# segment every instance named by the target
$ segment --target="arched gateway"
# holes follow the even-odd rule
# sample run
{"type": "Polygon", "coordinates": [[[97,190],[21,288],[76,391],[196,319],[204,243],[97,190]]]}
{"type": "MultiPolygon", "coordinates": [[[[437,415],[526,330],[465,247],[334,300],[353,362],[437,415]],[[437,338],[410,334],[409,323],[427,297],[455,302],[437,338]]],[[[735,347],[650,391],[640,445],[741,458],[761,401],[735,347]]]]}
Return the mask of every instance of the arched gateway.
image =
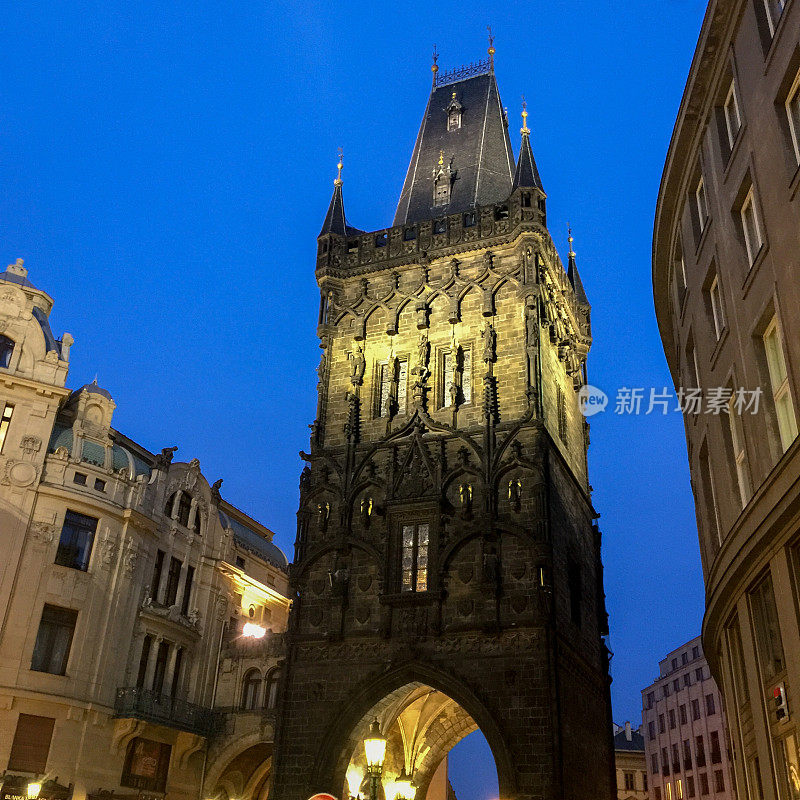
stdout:
{"type": "Polygon", "coordinates": [[[316,275],[321,289],[318,411],[303,471],[293,581],[295,591],[278,710],[271,795],[274,800],[303,800],[320,791],[338,796],[358,792],[364,740],[375,718],[387,742],[380,795],[391,795],[391,783],[403,769],[416,784],[420,800],[443,756],[461,737],[480,726],[495,756],[502,800],[612,798],[614,787],[605,613],[599,535],[589,495],[586,456],[589,428],[579,408],[577,391],[586,381],[585,360],[591,343],[590,310],[571,249],[565,271],[546,227],[546,198],[532,154],[524,112],[520,156],[515,164],[490,52],[489,61],[440,75],[435,64],[433,86],[392,229],[362,232],[345,221],[340,166],[328,215],[319,238],[316,275]]]}

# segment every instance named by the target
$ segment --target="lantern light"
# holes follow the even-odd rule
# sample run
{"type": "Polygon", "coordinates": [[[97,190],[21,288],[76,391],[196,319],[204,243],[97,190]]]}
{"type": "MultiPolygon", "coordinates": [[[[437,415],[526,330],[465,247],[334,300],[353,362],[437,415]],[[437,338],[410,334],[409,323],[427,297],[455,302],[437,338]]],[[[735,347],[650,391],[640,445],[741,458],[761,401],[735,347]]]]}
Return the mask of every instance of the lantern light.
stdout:
{"type": "Polygon", "coordinates": [[[386,751],[387,739],[381,735],[379,722],[376,717],[370,727],[369,735],[364,741],[365,752],[368,769],[372,772],[380,773],[382,769],[386,751]]]}
{"type": "Polygon", "coordinates": [[[249,638],[260,639],[264,637],[266,633],[266,629],[256,624],[247,622],[243,625],[243,636],[249,638]]]}
{"type": "Polygon", "coordinates": [[[404,766],[395,782],[396,796],[397,800],[414,800],[416,792],[416,787],[413,786],[411,777],[406,774],[404,766]]]}
{"type": "Polygon", "coordinates": [[[27,796],[28,800],[36,800],[39,796],[42,786],[40,782],[32,782],[27,785],[27,796]]]}

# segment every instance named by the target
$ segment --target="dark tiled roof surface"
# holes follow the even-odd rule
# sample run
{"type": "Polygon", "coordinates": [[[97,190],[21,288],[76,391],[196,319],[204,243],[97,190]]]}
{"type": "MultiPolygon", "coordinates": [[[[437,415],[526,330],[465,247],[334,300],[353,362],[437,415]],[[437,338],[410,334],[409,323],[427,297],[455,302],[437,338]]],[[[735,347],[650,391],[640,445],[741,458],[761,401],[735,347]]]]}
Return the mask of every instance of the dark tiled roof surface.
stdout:
{"type": "Polygon", "coordinates": [[[645,748],[645,743],[644,736],[636,730],[631,730],[631,738],[630,742],[626,737],[625,729],[623,729],[614,736],[614,749],[617,750],[644,752],[645,748]]]}
{"type": "Polygon", "coordinates": [[[529,134],[523,134],[520,153],[513,182],[513,189],[522,188],[537,188],[544,191],[532,151],[530,143],[530,138],[529,134]]]}
{"type": "Polygon", "coordinates": [[[468,210],[478,205],[487,205],[505,200],[511,192],[514,169],[514,161],[504,113],[493,73],[486,73],[444,86],[435,87],[431,92],[412,155],[393,224],[401,225],[468,210]],[[456,172],[448,205],[433,207],[433,171],[439,161],[440,151],[456,172]],[[454,92],[463,109],[461,127],[449,132],[447,109],[454,92]]]}
{"type": "Polygon", "coordinates": [[[260,557],[285,572],[288,567],[288,560],[279,547],[266,539],[258,533],[245,526],[237,520],[220,511],[219,516],[223,527],[232,528],[234,539],[238,545],[260,557]]]}
{"type": "Polygon", "coordinates": [[[573,287],[577,301],[585,305],[590,305],[576,265],[574,253],[570,253],[569,258],[569,263],[567,273],[568,278],[573,287]]]}
{"type": "Polygon", "coordinates": [[[355,236],[364,232],[353,227],[348,224],[345,215],[341,182],[336,182],[333,194],[324,223],[319,235],[321,236],[325,234],[332,233],[342,236],[355,236]]]}
{"type": "Polygon", "coordinates": [[[28,278],[8,271],[0,273],[0,280],[11,282],[24,287],[36,289],[36,288],[28,278]]]}
{"type": "Polygon", "coordinates": [[[42,330],[46,344],[46,351],[55,351],[61,358],[61,344],[55,338],[52,332],[47,315],[35,305],[32,310],[32,314],[39,324],[42,330]]]}

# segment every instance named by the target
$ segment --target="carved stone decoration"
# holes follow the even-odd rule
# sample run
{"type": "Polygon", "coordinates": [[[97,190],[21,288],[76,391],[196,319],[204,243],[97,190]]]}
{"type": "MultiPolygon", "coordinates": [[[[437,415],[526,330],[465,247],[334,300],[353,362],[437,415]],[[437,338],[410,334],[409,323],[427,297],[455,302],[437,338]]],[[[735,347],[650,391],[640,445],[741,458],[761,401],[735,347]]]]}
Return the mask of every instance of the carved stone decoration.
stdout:
{"type": "Polygon", "coordinates": [[[511,608],[516,614],[520,614],[524,612],[527,606],[527,597],[520,595],[518,595],[511,598],[510,604],[511,608]]]}
{"type": "Polygon", "coordinates": [[[322,624],[323,618],[323,612],[321,608],[312,608],[309,613],[309,622],[312,627],[318,627],[322,624]]]}
{"type": "Polygon", "coordinates": [[[361,592],[367,592],[373,584],[373,580],[372,576],[367,574],[359,576],[357,580],[357,586],[361,592]]]}
{"type": "Polygon", "coordinates": [[[100,549],[101,559],[101,563],[104,568],[109,568],[115,560],[118,548],[118,542],[117,537],[112,534],[109,527],[105,525],[101,540],[101,545],[100,549]]]}
{"type": "Polygon", "coordinates": [[[33,521],[30,526],[29,531],[31,536],[34,540],[43,544],[49,544],[54,540],[56,528],[55,524],[45,521],[33,521]]]}
{"type": "Polygon", "coordinates": [[[123,557],[123,571],[126,577],[130,578],[135,571],[139,556],[139,548],[133,541],[129,541],[125,549],[125,553],[123,557]]]}
{"type": "Polygon", "coordinates": [[[310,580],[308,584],[310,590],[314,595],[319,596],[324,592],[325,586],[325,581],[320,578],[310,580]]]}
{"type": "Polygon", "coordinates": [[[215,611],[217,620],[222,620],[226,617],[228,605],[228,599],[221,594],[217,599],[216,604],[216,609],[215,611]]]}
{"type": "Polygon", "coordinates": [[[5,464],[2,476],[0,482],[4,485],[12,485],[20,487],[26,487],[32,485],[37,479],[39,475],[39,467],[27,461],[20,461],[8,460],[5,464]]]}
{"type": "Polygon", "coordinates": [[[183,482],[183,484],[187,490],[192,491],[196,486],[200,473],[200,464],[199,459],[193,458],[189,463],[189,467],[183,482]]]}
{"type": "Polygon", "coordinates": [[[160,454],[157,455],[155,461],[155,468],[164,471],[168,470],[169,467],[178,448],[177,446],[162,448],[160,454]]]}
{"type": "Polygon", "coordinates": [[[356,620],[361,624],[365,624],[370,618],[371,614],[371,610],[369,606],[364,605],[357,608],[354,615],[356,620]]]}
{"type": "Polygon", "coordinates": [[[458,614],[462,617],[469,617],[473,613],[474,609],[474,601],[471,599],[460,599],[457,604],[457,610],[458,614]]]}
{"type": "Polygon", "coordinates": [[[473,565],[469,564],[463,564],[458,567],[457,574],[459,579],[462,583],[467,584],[473,579],[474,575],[474,569],[473,565]]]}
{"type": "Polygon", "coordinates": [[[356,341],[353,351],[350,355],[351,362],[351,370],[350,379],[353,386],[359,386],[363,384],[363,380],[366,368],[366,360],[362,346],[356,341]]]}
{"type": "Polygon", "coordinates": [[[480,332],[484,343],[483,352],[483,361],[488,364],[496,361],[496,350],[497,336],[493,325],[490,323],[480,332]]]}
{"type": "Polygon", "coordinates": [[[41,449],[42,441],[39,437],[32,435],[27,435],[21,438],[20,447],[22,449],[24,458],[32,459],[41,449]]]}
{"type": "Polygon", "coordinates": [[[69,457],[69,452],[67,448],[63,446],[59,446],[52,455],[52,459],[53,458],[60,461],[67,461],[69,457]]]}

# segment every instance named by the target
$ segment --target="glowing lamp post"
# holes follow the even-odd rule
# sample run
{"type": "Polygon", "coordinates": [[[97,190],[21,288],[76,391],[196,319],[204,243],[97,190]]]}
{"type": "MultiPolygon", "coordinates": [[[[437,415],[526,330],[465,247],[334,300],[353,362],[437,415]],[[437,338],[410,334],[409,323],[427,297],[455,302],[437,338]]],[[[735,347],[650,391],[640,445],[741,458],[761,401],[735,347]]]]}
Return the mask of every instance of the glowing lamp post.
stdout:
{"type": "Polygon", "coordinates": [[[413,786],[411,777],[406,774],[404,766],[395,782],[396,800],[414,800],[416,792],[416,787],[413,786]]]}
{"type": "Polygon", "coordinates": [[[42,786],[40,782],[32,782],[27,785],[26,793],[28,800],[37,800],[40,794],[42,786]]]}
{"type": "Polygon", "coordinates": [[[370,777],[371,795],[370,800],[378,800],[378,791],[379,783],[385,757],[387,741],[385,737],[381,735],[380,728],[377,718],[371,724],[368,737],[364,741],[365,753],[368,773],[370,777]]]}

